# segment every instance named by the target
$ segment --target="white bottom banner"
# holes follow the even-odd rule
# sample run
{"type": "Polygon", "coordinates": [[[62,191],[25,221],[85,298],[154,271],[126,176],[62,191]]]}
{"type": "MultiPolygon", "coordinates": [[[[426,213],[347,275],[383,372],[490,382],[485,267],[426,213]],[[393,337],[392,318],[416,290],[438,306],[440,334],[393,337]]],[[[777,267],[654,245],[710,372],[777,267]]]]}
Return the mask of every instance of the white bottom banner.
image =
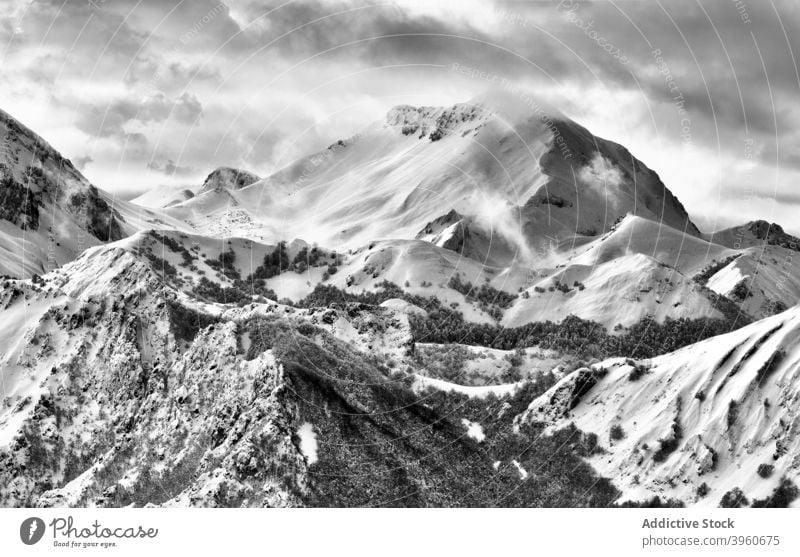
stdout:
{"type": "Polygon", "coordinates": [[[567,509],[276,509],[6,509],[0,510],[0,556],[56,554],[69,555],[97,554],[118,556],[131,555],[205,555],[226,554],[358,556],[461,555],[561,555],[566,556],[597,555],[765,555],[769,556],[800,555],[799,512],[795,509],[688,510],[684,509],[615,509],[599,510],[567,509]]]}

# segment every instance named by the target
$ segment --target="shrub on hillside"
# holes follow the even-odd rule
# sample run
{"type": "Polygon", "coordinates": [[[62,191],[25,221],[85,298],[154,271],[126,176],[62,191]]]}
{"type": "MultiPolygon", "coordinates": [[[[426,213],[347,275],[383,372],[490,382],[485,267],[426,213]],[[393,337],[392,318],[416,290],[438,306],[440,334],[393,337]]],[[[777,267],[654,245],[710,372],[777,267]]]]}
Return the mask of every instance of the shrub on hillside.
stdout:
{"type": "Polygon", "coordinates": [[[734,486],[734,488],[725,493],[719,503],[719,507],[724,508],[739,508],[749,506],[749,501],[740,488],[734,486]]]}

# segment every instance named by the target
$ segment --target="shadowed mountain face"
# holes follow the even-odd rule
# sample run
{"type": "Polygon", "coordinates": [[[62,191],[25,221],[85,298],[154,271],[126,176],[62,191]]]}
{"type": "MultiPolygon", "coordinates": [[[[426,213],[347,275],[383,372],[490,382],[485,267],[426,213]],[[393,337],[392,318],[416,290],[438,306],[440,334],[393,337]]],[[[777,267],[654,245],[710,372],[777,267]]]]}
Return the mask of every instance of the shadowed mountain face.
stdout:
{"type": "Polygon", "coordinates": [[[0,120],[5,148],[0,166],[3,192],[3,209],[6,219],[24,229],[39,230],[39,213],[53,210],[53,205],[57,204],[64,208],[74,223],[100,241],[118,240],[125,236],[122,227],[124,220],[120,214],[114,211],[101,196],[98,190],[85,179],[69,160],[64,158],[53,148],[33,132],[22,125],[5,112],[0,112],[0,120]]]}
{"type": "Polygon", "coordinates": [[[730,248],[737,249],[762,246],[766,245],[783,247],[795,251],[800,251],[800,239],[786,233],[780,225],[762,220],[757,220],[738,226],[718,231],[708,235],[712,241],[730,248]]]}
{"type": "Polygon", "coordinates": [[[659,179],[658,175],[637,159],[624,146],[595,137],[586,129],[567,119],[549,119],[552,134],[551,147],[539,160],[540,167],[548,179],[525,204],[526,223],[529,230],[535,231],[544,225],[548,233],[564,237],[573,234],[596,236],[609,230],[616,222],[627,214],[641,216],[690,235],[699,236],[699,231],[680,202],[659,179]]]}
{"type": "Polygon", "coordinates": [[[78,255],[81,249],[105,241],[121,239],[125,235],[122,216],[112,209],[97,189],[84,178],[71,163],[37,135],[4,112],[0,112],[0,127],[4,148],[0,154],[0,217],[9,224],[0,228],[0,250],[4,255],[0,261],[0,271],[17,276],[28,276],[35,272],[41,273],[78,255]]]}
{"type": "Polygon", "coordinates": [[[180,224],[166,215],[154,213],[117,200],[93,185],[65,158],[41,138],[5,112],[0,111],[0,134],[4,146],[0,153],[0,257],[0,274],[23,277],[44,273],[77,257],[84,249],[105,242],[119,240],[144,227],[159,227],[182,228],[180,224]]]}

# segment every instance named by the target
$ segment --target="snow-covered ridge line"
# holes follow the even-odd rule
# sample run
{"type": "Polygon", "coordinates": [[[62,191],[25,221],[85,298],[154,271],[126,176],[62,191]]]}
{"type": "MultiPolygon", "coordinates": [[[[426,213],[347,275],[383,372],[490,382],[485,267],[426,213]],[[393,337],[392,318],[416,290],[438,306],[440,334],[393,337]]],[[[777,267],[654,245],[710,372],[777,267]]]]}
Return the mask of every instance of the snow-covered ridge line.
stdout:
{"type": "Polygon", "coordinates": [[[476,398],[483,399],[491,395],[500,397],[513,395],[516,391],[524,385],[524,381],[506,384],[478,386],[467,386],[421,375],[416,375],[412,387],[415,393],[421,393],[430,388],[446,392],[452,392],[465,395],[471,398],[476,398]]]}
{"type": "Polygon", "coordinates": [[[800,339],[800,306],[740,329],[647,361],[615,359],[573,372],[532,403],[520,420],[546,421],[555,425],[572,422],[580,429],[596,433],[605,452],[591,459],[598,472],[612,477],[626,500],[642,500],[657,495],[703,506],[716,506],[725,493],[739,487],[750,500],[767,498],[784,478],[800,484],[800,339]]]}

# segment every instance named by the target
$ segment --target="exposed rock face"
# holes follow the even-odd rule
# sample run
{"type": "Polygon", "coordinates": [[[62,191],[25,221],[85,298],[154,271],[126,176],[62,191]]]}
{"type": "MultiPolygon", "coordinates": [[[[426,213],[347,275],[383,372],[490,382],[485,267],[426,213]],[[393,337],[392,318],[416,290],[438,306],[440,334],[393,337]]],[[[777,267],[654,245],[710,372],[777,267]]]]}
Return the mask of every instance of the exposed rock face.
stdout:
{"type": "Polygon", "coordinates": [[[432,142],[437,141],[448,135],[458,132],[465,134],[476,131],[480,127],[481,123],[492,116],[486,108],[478,104],[462,103],[449,108],[439,107],[415,107],[407,105],[397,106],[388,112],[386,118],[386,125],[399,128],[404,135],[418,135],[419,139],[426,138],[432,142]]]}
{"type": "MultiPolygon", "coordinates": [[[[40,192],[27,187],[16,180],[13,174],[6,165],[0,163],[0,196],[2,203],[0,207],[0,219],[6,220],[19,227],[23,230],[37,230],[39,226],[39,211],[42,206],[42,197],[40,192]]],[[[34,173],[37,169],[31,169],[34,173]]]]}
{"type": "Polygon", "coordinates": [[[465,223],[463,217],[454,210],[453,210],[429,223],[416,236],[417,239],[423,239],[446,249],[460,253],[468,239],[469,229],[465,223]]]}
{"type": "Polygon", "coordinates": [[[225,189],[232,190],[237,190],[248,186],[260,180],[258,176],[247,171],[243,170],[226,167],[221,167],[216,169],[207,176],[200,190],[200,193],[208,191],[221,190],[225,189]]]}
{"type": "Polygon", "coordinates": [[[0,110],[0,123],[4,128],[6,148],[3,153],[4,160],[0,160],[0,173],[4,190],[3,211],[17,214],[9,214],[7,220],[35,230],[38,225],[38,212],[40,208],[63,202],[70,214],[82,228],[101,241],[118,240],[125,236],[119,223],[123,220],[120,214],[112,209],[100,196],[98,190],[85,179],[69,160],[65,158],[37,135],[4,112],[0,110]],[[26,222],[18,222],[20,211],[26,215],[26,222]]]}
{"type": "Polygon", "coordinates": [[[536,427],[512,433],[511,422],[528,397],[522,388],[476,405],[438,392],[420,393],[412,389],[416,375],[409,372],[412,345],[406,312],[356,303],[304,310],[269,302],[239,306],[198,303],[164,283],[156,265],[130,250],[115,245],[98,247],[56,272],[34,282],[6,279],[0,286],[0,334],[11,342],[0,363],[4,379],[0,424],[0,506],[162,505],[167,506],[348,506],[607,505],[617,493],[583,463],[574,429],[544,438],[536,427]],[[567,470],[573,480],[563,490],[543,490],[567,470]],[[539,472],[533,481],[522,483],[513,462],[539,472]],[[527,436],[538,439],[537,449],[521,455],[518,445],[527,436]],[[480,441],[465,434],[464,422],[483,425],[480,441]],[[560,463],[541,470],[558,446],[560,463]],[[26,314],[11,333],[1,324],[26,314]]]}
{"type": "Polygon", "coordinates": [[[18,230],[4,229],[0,234],[0,250],[9,252],[0,262],[0,271],[16,276],[29,276],[34,272],[44,272],[48,263],[52,265],[64,262],[78,255],[76,236],[86,236],[78,243],[85,247],[101,242],[118,240],[126,236],[123,216],[108,204],[97,189],[85,179],[69,160],[65,158],[37,135],[0,109],[0,132],[4,147],[0,152],[0,218],[13,224],[18,230]]]}
{"type": "Polygon", "coordinates": [[[765,241],[769,245],[775,245],[791,249],[795,251],[800,251],[800,239],[786,233],[780,225],[762,220],[758,220],[748,223],[745,227],[756,239],[765,241]]]}
{"type": "Polygon", "coordinates": [[[39,311],[32,314],[24,333],[28,345],[4,354],[5,401],[0,426],[11,442],[0,450],[0,505],[125,505],[133,503],[228,506],[301,505],[301,495],[308,493],[306,461],[296,445],[297,400],[292,396],[293,382],[274,350],[290,342],[299,329],[310,335],[345,329],[356,339],[373,347],[381,335],[391,335],[393,346],[402,347],[407,334],[407,319],[384,310],[333,310],[327,325],[317,314],[287,308],[277,313],[277,305],[255,306],[216,316],[179,300],[176,292],[165,286],[149,265],[123,249],[110,248],[78,261],[38,284],[6,280],[1,293],[6,318],[21,305],[35,304],[39,311]],[[97,296],[91,282],[77,277],[97,273],[99,269],[112,269],[106,296],[97,296]]]}
{"type": "Polygon", "coordinates": [[[763,220],[756,220],[741,225],[718,231],[708,235],[712,241],[733,249],[740,249],[753,247],[776,246],[800,252],[800,239],[786,233],[780,225],[763,220]]]}

